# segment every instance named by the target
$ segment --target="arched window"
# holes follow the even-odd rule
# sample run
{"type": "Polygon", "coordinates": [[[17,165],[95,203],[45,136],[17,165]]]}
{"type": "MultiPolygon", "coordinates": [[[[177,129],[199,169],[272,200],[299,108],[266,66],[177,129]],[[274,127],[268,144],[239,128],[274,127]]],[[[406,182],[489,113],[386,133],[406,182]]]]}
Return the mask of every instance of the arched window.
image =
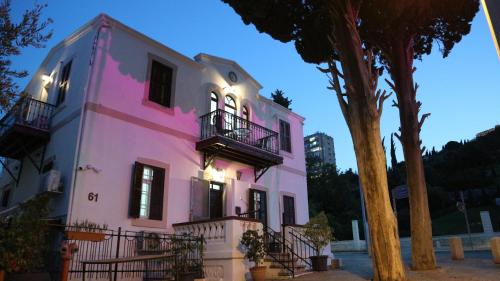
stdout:
{"type": "Polygon", "coordinates": [[[248,106],[243,106],[242,109],[242,116],[244,120],[249,121],[250,115],[249,111],[247,107],[248,106]]]}
{"type": "Polygon", "coordinates": [[[227,95],[225,97],[225,109],[223,109],[227,112],[224,114],[225,125],[225,129],[228,130],[234,130],[236,126],[236,105],[235,101],[231,96],[227,95]]]}
{"type": "Polygon", "coordinates": [[[225,111],[231,114],[236,115],[236,105],[235,101],[231,96],[227,95],[225,97],[225,111]]]}
{"type": "Polygon", "coordinates": [[[215,92],[211,92],[210,108],[210,112],[212,112],[218,109],[218,96],[215,92]]]}

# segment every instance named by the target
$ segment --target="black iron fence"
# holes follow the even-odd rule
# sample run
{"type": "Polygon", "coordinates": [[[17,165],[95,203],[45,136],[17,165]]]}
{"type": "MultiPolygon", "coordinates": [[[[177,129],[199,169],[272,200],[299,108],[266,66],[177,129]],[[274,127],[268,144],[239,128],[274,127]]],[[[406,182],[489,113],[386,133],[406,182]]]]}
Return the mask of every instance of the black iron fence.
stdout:
{"type": "Polygon", "coordinates": [[[11,108],[0,121],[0,135],[5,134],[3,133],[14,125],[20,125],[42,130],[47,130],[49,129],[51,117],[55,107],[53,105],[28,97],[24,97],[14,104],[11,108]]]}
{"type": "Polygon", "coordinates": [[[223,136],[245,144],[250,145],[275,154],[279,154],[278,133],[274,131],[249,121],[243,118],[220,109],[214,111],[200,117],[201,123],[201,141],[216,136],[223,136]]]}
{"type": "MultiPolygon", "coordinates": [[[[82,280],[84,275],[86,280],[102,279],[107,280],[125,280],[138,278],[142,280],[178,280],[179,276],[190,274],[201,277],[203,273],[203,256],[204,242],[203,238],[189,235],[180,235],[152,232],[124,230],[120,228],[116,230],[92,228],[82,229],[78,227],[63,227],[58,227],[61,238],[55,240],[77,244],[78,250],[73,255],[70,262],[68,279],[73,280],[82,280]],[[135,259],[142,256],[146,259],[135,259]],[[158,256],[165,256],[159,259],[158,256]]],[[[53,272],[61,270],[60,264],[61,260],[60,255],[56,256],[58,251],[54,251],[53,258],[50,266],[53,272]]]]}

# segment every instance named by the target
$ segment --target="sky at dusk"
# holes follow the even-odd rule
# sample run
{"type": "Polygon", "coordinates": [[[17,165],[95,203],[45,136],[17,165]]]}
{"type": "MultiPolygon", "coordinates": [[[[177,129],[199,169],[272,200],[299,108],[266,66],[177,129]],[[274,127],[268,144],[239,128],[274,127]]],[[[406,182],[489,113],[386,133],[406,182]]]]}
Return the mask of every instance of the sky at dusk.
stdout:
{"type": "MultiPolygon", "coordinates": [[[[105,13],[131,27],[189,57],[202,52],[234,60],[264,86],[260,94],[268,97],[276,89],[282,89],[293,101],[291,106],[294,111],[305,117],[304,135],[321,131],[333,136],[338,167],[343,170],[350,168],[357,169],[351,139],[334,94],[326,88],[328,82],[325,76],[316,69],[315,65],[305,63],[296,52],[293,43],[285,44],[275,40],[265,34],[261,34],[252,26],[245,26],[241,19],[228,5],[216,0],[148,1],[133,1],[89,0],[81,1],[53,0],[45,2],[49,5],[44,11],[44,16],[52,18],[54,22],[51,26],[55,33],[45,49],[25,49],[20,57],[13,58],[13,68],[28,70],[30,74],[34,73],[51,48],[67,36],[100,13],[105,13]]],[[[494,47],[484,14],[481,9],[473,20],[472,30],[452,51],[448,58],[443,59],[437,48],[421,62],[416,62],[415,80],[420,86],[417,98],[423,103],[422,111],[433,114],[425,122],[421,135],[424,145],[429,149],[434,146],[438,150],[450,140],[473,139],[476,133],[500,124],[500,63],[494,47]]],[[[382,119],[382,135],[386,137],[386,147],[391,133],[397,131],[400,124],[397,109],[390,106],[392,97],[386,103],[382,119]]],[[[30,0],[12,0],[13,14],[19,18],[23,10],[32,7],[35,2],[30,0]]],[[[22,89],[27,84],[29,77],[18,81],[22,89]]],[[[401,146],[397,143],[398,160],[402,160],[401,146]]],[[[378,85],[387,89],[386,83],[380,80],[378,85]]]]}

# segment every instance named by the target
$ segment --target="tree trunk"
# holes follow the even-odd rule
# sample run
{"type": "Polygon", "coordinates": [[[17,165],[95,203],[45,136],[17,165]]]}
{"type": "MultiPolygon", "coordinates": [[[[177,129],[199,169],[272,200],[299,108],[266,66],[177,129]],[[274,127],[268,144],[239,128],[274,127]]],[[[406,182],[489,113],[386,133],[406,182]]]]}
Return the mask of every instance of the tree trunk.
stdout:
{"type": "Polygon", "coordinates": [[[359,174],[365,199],[365,204],[367,212],[373,258],[374,280],[384,281],[395,280],[406,280],[403,263],[401,259],[400,244],[395,216],[391,207],[388,189],[385,156],[381,142],[380,131],[380,121],[371,119],[363,108],[353,108],[353,104],[351,104],[351,118],[350,127],[356,155],[359,174]]]}
{"type": "Polygon", "coordinates": [[[416,88],[413,84],[413,53],[412,42],[406,43],[399,39],[393,46],[393,53],[390,57],[391,76],[394,82],[394,89],[397,96],[401,128],[401,134],[400,138],[403,148],[406,168],[407,180],[407,185],[409,189],[410,217],[411,227],[412,269],[417,270],[426,270],[435,269],[436,265],[436,261],[433,247],[431,222],[428,204],[428,200],[420,140],[420,129],[426,116],[425,114],[419,122],[418,115],[420,106],[417,102],[416,97],[416,88]]]}
{"type": "Polygon", "coordinates": [[[337,77],[333,84],[351,134],[355,151],[360,179],[365,197],[365,202],[372,245],[374,280],[379,281],[406,281],[405,269],[401,258],[400,245],[396,220],[391,207],[389,198],[385,157],[380,134],[380,118],[382,111],[382,105],[385,98],[384,94],[375,94],[378,75],[371,72],[370,55],[366,60],[356,25],[356,12],[350,1],[346,1],[345,12],[342,16],[338,17],[335,31],[336,47],[342,67],[344,80],[347,91],[347,101],[344,100],[337,77]]]}

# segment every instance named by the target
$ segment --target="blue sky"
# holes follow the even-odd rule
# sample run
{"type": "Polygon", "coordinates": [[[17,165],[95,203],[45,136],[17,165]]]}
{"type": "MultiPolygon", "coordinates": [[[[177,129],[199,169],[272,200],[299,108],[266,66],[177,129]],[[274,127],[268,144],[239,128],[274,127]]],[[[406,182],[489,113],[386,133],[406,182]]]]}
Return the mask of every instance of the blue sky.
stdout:
{"type": "MultiPolygon", "coordinates": [[[[284,44],[274,40],[267,35],[258,33],[254,27],[244,25],[240,18],[231,8],[220,1],[212,0],[125,1],[97,0],[76,1],[50,0],[43,15],[53,19],[54,35],[45,49],[25,49],[20,57],[13,58],[13,68],[28,70],[32,74],[37,68],[51,47],[98,14],[103,12],[162,43],[190,57],[202,52],[235,60],[264,86],[261,94],[268,97],[274,89],[280,88],[293,100],[292,109],[306,118],[304,134],[321,131],[333,136],[338,167],[342,169],[357,168],[350,135],[333,92],[326,89],[328,79],[312,65],[303,62],[292,44],[284,44]]],[[[425,147],[439,149],[450,140],[472,139],[476,133],[500,123],[500,63],[493,44],[483,11],[481,10],[474,20],[471,33],[454,48],[448,58],[443,59],[437,49],[431,55],[416,63],[415,81],[420,84],[418,99],[423,102],[422,111],[433,114],[427,119],[421,134],[425,147]]],[[[388,147],[390,134],[399,128],[399,118],[396,108],[391,107],[388,99],[382,118],[382,133],[388,147]]],[[[30,0],[12,1],[13,14],[19,15],[36,2],[30,0]]],[[[397,144],[398,160],[402,160],[401,147],[397,144]]],[[[22,87],[28,82],[27,78],[18,82],[22,87]]],[[[382,79],[378,85],[387,88],[382,79]]]]}

